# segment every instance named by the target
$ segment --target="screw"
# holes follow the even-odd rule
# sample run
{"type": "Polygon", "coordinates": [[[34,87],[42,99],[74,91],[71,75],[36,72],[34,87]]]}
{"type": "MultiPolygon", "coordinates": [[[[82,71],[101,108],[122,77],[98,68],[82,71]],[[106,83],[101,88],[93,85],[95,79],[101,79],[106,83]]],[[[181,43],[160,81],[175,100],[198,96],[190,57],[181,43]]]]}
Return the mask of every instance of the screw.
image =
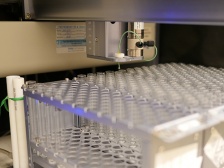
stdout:
{"type": "Polygon", "coordinates": [[[31,14],[30,13],[26,13],[25,18],[29,20],[31,19],[31,14]]]}

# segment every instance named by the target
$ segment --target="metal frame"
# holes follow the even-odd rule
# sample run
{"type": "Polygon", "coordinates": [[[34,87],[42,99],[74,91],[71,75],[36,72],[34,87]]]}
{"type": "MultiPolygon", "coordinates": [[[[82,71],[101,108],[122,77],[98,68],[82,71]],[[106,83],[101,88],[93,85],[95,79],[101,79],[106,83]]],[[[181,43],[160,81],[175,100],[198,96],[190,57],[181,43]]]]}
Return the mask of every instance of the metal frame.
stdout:
{"type": "Polygon", "coordinates": [[[88,20],[103,21],[136,21],[151,22],[162,23],[195,24],[220,25],[224,25],[224,9],[223,11],[224,2],[221,0],[214,1],[208,0],[201,1],[187,0],[181,0],[183,1],[175,0],[168,1],[164,0],[141,0],[141,3],[137,0],[125,0],[121,1],[101,0],[88,1],[86,0],[67,0],[66,2],[59,0],[51,0],[47,1],[43,0],[25,0],[25,13],[32,17],[25,17],[26,19],[43,20],[80,20],[84,21],[88,20]]]}

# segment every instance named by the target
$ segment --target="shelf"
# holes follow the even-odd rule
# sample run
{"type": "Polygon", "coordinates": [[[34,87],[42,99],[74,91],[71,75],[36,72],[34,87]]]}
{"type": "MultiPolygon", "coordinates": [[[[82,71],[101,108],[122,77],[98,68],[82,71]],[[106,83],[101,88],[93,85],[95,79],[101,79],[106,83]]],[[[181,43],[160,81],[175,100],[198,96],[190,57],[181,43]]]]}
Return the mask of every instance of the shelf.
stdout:
{"type": "Polygon", "coordinates": [[[208,0],[204,0],[203,3],[199,1],[187,0],[172,0],[172,2],[167,1],[163,0],[142,0],[141,3],[134,0],[114,1],[113,0],[113,4],[110,0],[96,0],[86,3],[81,0],[67,0],[66,3],[59,0],[50,0],[48,3],[44,0],[32,0],[24,2],[25,6],[25,13],[31,14],[33,20],[52,20],[91,21],[89,20],[98,21],[131,21],[129,22],[138,21],[147,22],[166,23],[193,24],[224,25],[224,13],[223,9],[224,3],[222,0],[219,0],[215,2],[208,0]]]}

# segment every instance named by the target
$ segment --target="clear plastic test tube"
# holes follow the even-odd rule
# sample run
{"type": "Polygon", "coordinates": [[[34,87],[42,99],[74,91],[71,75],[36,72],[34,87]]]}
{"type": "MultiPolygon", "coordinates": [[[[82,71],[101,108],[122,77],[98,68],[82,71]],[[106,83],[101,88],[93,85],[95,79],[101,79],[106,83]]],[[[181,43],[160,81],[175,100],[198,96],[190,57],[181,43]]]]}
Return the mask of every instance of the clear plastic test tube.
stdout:
{"type": "Polygon", "coordinates": [[[79,81],[81,83],[86,83],[86,75],[84,74],[81,74],[77,75],[77,81],[79,81]]]}
{"type": "Polygon", "coordinates": [[[112,116],[118,120],[121,120],[125,118],[125,109],[124,104],[123,97],[122,93],[118,91],[114,91],[112,94],[112,116]]]}
{"type": "Polygon", "coordinates": [[[28,98],[28,107],[29,111],[30,125],[30,132],[31,140],[35,142],[35,138],[38,137],[38,128],[37,121],[36,112],[35,103],[35,99],[31,98],[28,98]]]}
{"type": "Polygon", "coordinates": [[[116,85],[115,76],[113,71],[106,71],[106,87],[110,89],[115,89],[116,85]]]}
{"type": "Polygon", "coordinates": [[[92,73],[88,73],[87,75],[86,82],[91,85],[95,85],[96,83],[96,74],[92,73]]]}
{"type": "Polygon", "coordinates": [[[96,82],[96,86],[97,85],[100,87],[105,87],[106,82],[105,79],[105,73],[103,72],[97,72],[96,82]]]}

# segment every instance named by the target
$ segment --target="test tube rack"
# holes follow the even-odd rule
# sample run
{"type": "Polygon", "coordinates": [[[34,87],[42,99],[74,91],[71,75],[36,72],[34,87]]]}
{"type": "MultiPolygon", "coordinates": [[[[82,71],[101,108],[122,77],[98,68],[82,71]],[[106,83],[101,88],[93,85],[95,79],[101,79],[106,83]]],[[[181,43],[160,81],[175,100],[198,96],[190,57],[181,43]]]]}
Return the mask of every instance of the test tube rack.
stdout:
{"type": "MultiPolygon", "coordinates": [[[[99,72],[95,74],[80,75],[72,80],[66,79],[62,81],[57,81],[46,83],[37,83],[29,82],[23,87],[25,98],[26,120],[28,139],[30,166],[35,168],[35,163],[43,167],[74,168],[100,167],[123,168],[186,168],[193,167],[197,168],[202,167],[206,168],[206,165],[211,165],[215,168],[223,164],[224,158],[222,154],[208,154],[212,145],[218,141],[223,142],[224,132],[219,128],[223,125],[224,113],[224,88],[223,84],[224,78],[224,69],[220,69],[209,67],[191,65],[170,63],[143,67],[129,68],[126,70],[99,72]]],[[[220,143],[216,150],[223,148],[224,143],[220,143]]]]}

